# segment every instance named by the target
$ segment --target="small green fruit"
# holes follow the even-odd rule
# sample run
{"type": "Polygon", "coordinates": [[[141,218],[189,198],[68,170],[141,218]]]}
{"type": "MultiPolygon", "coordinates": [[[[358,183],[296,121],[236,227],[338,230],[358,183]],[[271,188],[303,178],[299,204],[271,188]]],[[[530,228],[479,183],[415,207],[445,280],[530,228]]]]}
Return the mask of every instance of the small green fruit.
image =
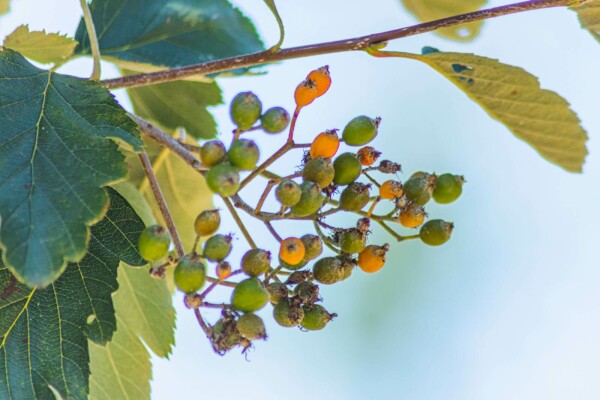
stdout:
{"type": "Polygon", "coordinates": [[[313,268],[313,275],[316,281],[323,284],[328,284],[326,285],[337,283],[345,278],[345,272],[343,268],[341,260],[335,257],[324,257],[316,262],[313,268]]]}
{"type": "Polygon", "coordinates": [[[371,198],[370,190],[371,186],[363,183],[358,182],[354,182],[349,185],[344,189],[340,195],[340,207],[345,210],[352,211],[359,211],[363,209],[367,204],[371,198]]]}
{"type": "Polygon", "coordinates": [[[231,146],[227,154],[228,159],[233,166],[243,170],[253,170],[256,166],[260,155],[258,147],[254,141],[246,139],[237,139],[231,146]]]}
{"type": "Polygon", "coordinates": [[[437,178],[436,186],[433,192],[433,197],[436,202],[442,204],[446,204],[454,202],[455,200],[459,198],[462,192],[462,186],[465,181],[463,176],[455,175],[447,173],[439,176],[437,178]]]}
{"type": "Polygon", "coordinates": [[[211,167],[206,174],[206,181],[208,186],[213,193],[226,197],[236,194],[240,186],[240,178],[238,169],[230,165],[224,164],[218,164],[218,165],[211,167]]]}
{"type": "Polygon", "coordinates": [[[326,309],[320,305],[313,304],[309,305],[305,305],[302,307],[304,312],[304,317],[300,324],[302,328],[311,331],[320,330],[324,328],[337,315],[328,313],[326,309]]]}
{"type": "Polygon", "coordinates": [[[307,234],[300,238],[304,245],[305,249],[305,253],[304,260],[309,261],[314,259],[321,255],[323,251],[323,242],[317,235],[307,234]]]}
{"type": "Polygon", "coordinates": [[[362,166],[359,160],[354,154],[350,153],[343,153],[335,159],[333,164],[335,172],[333,182],[337,185],[347,185],[353,183],[360,175],[362,171],[362,166]]]}
{"type": "Polygon", "coordinates": [[[219,210],[214,209],[212,210],[206,210],[200,213],[197,217],[195,221],[194,226],[195,231],[198,236],[210,236],[214,234],[219,228],[221,220],[219,210]]]}
{"type": "Polygon", "coordinates": [[[330,159],[326,159],[322,157],[318,157],[308,161],[304,166],[302,173],[303,180],[314,182],[322,188],[329,186],[333,180],[335,175],[335,170],[330,159]]]}
{"type": "Polygon", "coordinates": [[[269,300],[272,304],[276,304],[280,301],[288,298],[288,289],[286,285],[280,282],[271,282],[267,287],[268,294],[269,300]]]}
{"type": "Polygon", "coordinates": [[[186,255],[179,260],[174,270],[174,283],[178,289],[186,293],[193,293],[199,291],[204,285],[206,277],[206,265],[196,256],[186,255]]]}
{"type": "Polygon", "coordinates": [[[350,121],[343,130],[342,137],[346,144],[353,146],[362,146],[372,141],[376,137],[381,120],[381,118],[377,118],[373,119],[366,116],[358,116],[350,121]]]}
{"type": "Polygon", "coordinates": [[[260,117],[262,110],[262,104],[256,95],[251,92],[242,92],[235,96],[231,103],[230,110],[230,114],[233,121],[240,130],[249,130],[260,117]]]}
{"type": "Polygon", "coordinates": [[[288,207],[292,207],[300,201],[302,194],[300,185],[295,182],[291,180],[283,180],[277,187],[275,191],[275,195],[277,199],[283,206],[288,207]]]}
{"type": "Polygon", "coordinates": [[[307,181],[301,184],[301,198],[298,203],[291,207],[291,211],[294,215],[302,217],[310,215],[318,211],[323,204],[325,198],[321,191],[320,187],[316,183],[307,181]]]}
{"type": "Polygon", "coordinates": [[[243,271],[247,274],[251,276],[258,276],[264,274],[270,269],[271,253],[261,249],[252,249],[247,252],[243,255],[241,262],[241,267],[243,271]]]}
{"type": "Polygon", "coordinates": [[[221,141],[217,140],[212,140],[203,144],[200,150],[200,157],[201,161],[205,166],[210,167],[220,163],[224,161],[226,157],[226,150],[225,146],[221,141]]]}
{"type": "Polygon", "coordinates": [[[365,233],[361,232],[357,229],[352,229],[341,232],[339,239],[339,244],[342,251],[349,254],[359,253],[363,250],[366,244],[366,237],[365,233]]]}
{"type": "Polygon", "coordinates": [[[233,291],[231,299],[231,303],[236,310],[244,312],[253,312],[259,310],[265,306],[268,300],[268,293],[261,281],[257,278],[253,277],[254,278],[249,278],[238,283],[233,291]]]}
{"type": "Polygon", "coordinates": [[[212,261],[222,261],[228,256],[232,249],[232,239],[231,235],[224,235],[218,234],[211,237],[205,242],[203,256],[212,261]]]}
{"type": "Polygon", "coordinates": [[[260,317],[252,313],[248,313],[241,316],[238,320],[236,324],[239,333],[247,339],[252,340],[261,340],[267,338],[265,326],[263,321],[260,317]]]}
{"type": "Polygon", "coordinates": [[[164,227],[157,225],[153,225],[144,229],[140,235],[138,241],[138,249],[143,259],[147,261],[156,261],[162,259],[167,255],[171,239],[169,233],[164,227]]]}
{"type": "Polygon", "coordinates": [[[277,133],[281,132],[286,129],[289,124],[290,120],[290,115],[284,108],[280,107],[273,107],[268,110],[261,116],[262,128],[265,132],[270,133],[277,133]]]}
{"type": "Polygon", "coordinates": [[[416,204],[422,206],[428,203],[431,198],[435,185],[435,175],[429,175],[425,176],[419,176],[411,178],[404,183],[404,194],[407,199],[416,204]]]}
{"type": "Polygon", "coordinates": [[[298,326],[304,317],[304,311],[301,306],[301,305],[296,302],[289,299],[285,299],[277,303],[273,310],[273,316],[276,322],[280,325],[284,327],[293,327],[298,326]]]}
{"type": "Polygon", "coordinates": [[[420,237],[422,241],[426,244],[433,246],[438,246],[443,244],[447,242],[450,238],[454,227],[453,223],[446,222],[440,219],[432,220],[427,222],[421,227],[420,232],[420,237]]]}

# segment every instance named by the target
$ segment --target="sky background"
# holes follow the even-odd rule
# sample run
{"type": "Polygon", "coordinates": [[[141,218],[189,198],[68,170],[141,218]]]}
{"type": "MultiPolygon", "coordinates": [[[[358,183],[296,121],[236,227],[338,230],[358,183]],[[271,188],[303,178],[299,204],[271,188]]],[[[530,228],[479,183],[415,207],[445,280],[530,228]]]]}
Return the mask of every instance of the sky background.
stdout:
{"type": "MultiPolygon", "coordinates": [[[[385,269],[371,276],[357,271],[344,283],[321,289],[325,306],[340,316],[323,331],[307,333],[275,326],[268,306],[260,313],[267,322],[269,342],[257,344],[246,358],[235,351],[222,358],[213,354],[191,312],[182,307],[177,297],[178,317],[176,347],[169,361],[154,359],[153,399],[195,398],[328,399],[600,399],[600,271],[598,260],[600,185],[599,131],[600,47],[580,26],[573,12],[556,8],[487,20],[479,38],[469,43],[455,43],[430,33],[392,42],[388,49],[419,52],[423,45],[493,57],[524,68],[540,78],[542,87],[556,91],[570,102],[590,135],[589,155],[582,174],[569,174],[547,162],[486,114],[455,87],[426,66],[409,60],[375,59],[361,53],[345,53],[288,61],[264,68],[265,76],[219,79],[227,103],[238,91],[253,90],[267,107],[279,105],[292,109],[294,88],[310,70],[328,63],[334,82],[328,94],[303,111],[298,124],[298,141],[308,142],[323,129],[341,128],[355,115],[381,116],[383,120],[374,146],[384,151],[384,157],[401,162],[406,176],[417,170],[459,173],[468,179],[461,200],[449,206],[429,205],[430,216],[455,221],[456,228],[451,242],[435,249],[415,241],[392,246],[385,269]]],[[[416,22],[396,0],[363,1],[279,1],[280,12],[287,29],[285,47],[363,35],[409,25],[416,22]]],[[[19,24],[29,22],[32,28],[73,34],[81,14],[76,0],[13,0],[13,12],[0,20],[0,37],[9,33],[19,24]]],[[[266,43],[276,42],[276,24],[261,0],[237,2],[254,21],[266,43]]],[[[224,138],[232,128],[226,105],[213,109],[224,138]]],[[[91,60],[78,60],[64,71],[85,77],[91,71],[91,60]]],[[[271,153],[284,140],[256,135],[264,155],[271,153]]],[[[289,171],[299,164],[299,153],[276,166],[289,171]]],[[[282,235],[298,234],[298,225],[277,225],[282,235]]],[[[371,240],[377,244],[391,239],[377,229],[371,240]]],[[[354,225],[353,217],[331,220],[342,226],[354,225]]],[[[252,225],[253,232],[263,240],[262,227],[252,225]]],[[[104,78],[115,73],[106,64],[104,78]]],[[[249,198],[257,198],[261,190],[258,186],[249,198]]],[[[490,6],[507,4],[491,0],[490,6]]],[[[225,226],[236,229],[228,219],[225,226]]],[[[121,92],[118,99],[128,104],[121,92]]]]}

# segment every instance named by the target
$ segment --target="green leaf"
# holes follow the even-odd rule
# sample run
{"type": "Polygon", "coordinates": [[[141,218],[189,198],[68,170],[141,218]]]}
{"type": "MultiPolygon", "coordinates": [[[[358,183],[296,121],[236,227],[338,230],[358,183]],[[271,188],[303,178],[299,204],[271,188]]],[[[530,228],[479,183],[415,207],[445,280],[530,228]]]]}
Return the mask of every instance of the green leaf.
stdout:
{"type": "Polygon", "coordinates": [[[129,89],[127,91],[132,103],[135,113],[142,118],[156,122],[164,128],[170,130],[174,130],[179,127],[185,128],[187,133],[195,138],[213,138],[216,133],[216,125],[212,115],[208,112],[207,107],[222,103],[221,90],[216,83],[204,83],[184,81],[166,83],[129,89]]]}
{"type": "Polygon", "coordinates": [[[56,391],[65,399],[87,399],[89,368],[88,339],[102,345],[110,340],[115,330],[116,323],[111,295],[117,288],[117,271],[120,260],[132,265],[145,265],[137,250],[137,239],[144,228],[143,223],[123,198],[115,191],[108,188],[111,204],[105,218],[92,227],[90,242],[86,256],[79,263],[70,263],[62,276],[45,289],[32,289],[18,282],[5,266],[0,263],[0,398],[39,399],[54,398],[51,392],[56,391]]]}
{"type": "Polygon", "coordinates": [[[0,167],[0,237],[4,264],[21,280],[32,286],[46,286],[56,279],[64,269],[68,261],[76,262],[84,256],[89,234],[89,226],[100,220],[106,211],[109,199],[101,187],[126,177],[127,169],[115,139],[138,150],[142,145],[136,125],[100,83],[54,73],[36,68],[16,52],[5,48],[0,54],[0,167]]]}
{"type": "Polygon", "coordinates": [[[67,36],[54,33],[47,33],[44,31],[29,31],[28,25],[21,25],[14,31],[4,39],[4,47],[12,49],[20,53],[30,59],[42,63],[57,63],[72,55],[78,43],[67,36]]]}
{"type": "Polygon", "coordinates": [[[572,8],[578,15],[580,21],[583,28],[589,30],[592,35],[596,38],[596,40],[600,41],[600,0],[589,0],[579,6],[573,7],[572,8]]]}
{"type": "Polygon", "coordinates": [[[8,12],[10,8],[9,5],[9,0],[0,0],[0,15],[1,15],[8,12]]]}
{"type": "Polygon", "coordinates": [[[494,59],[469,54],[446,52],[431,52],[425,55],[404,55],[422,61],[441,73],[484,109],[490,116],[503,124],[517,137],[528,143],[544,158],[570,172],[581,172],[587,153],[586,145],[587,137],[585,130],[581,127],[579,118],[570,108],[568,102],[557,93],[541,88],[537,78],[521,68],[504,64],[494,59]]]}
{"type": "Polygon", "coordinates": [[[285,31],[283,22],[281,17],[278,11],[274,0],[264,0],[265,3],[270,10],[274,16],[277,22],[279,29],[280,33],[280,37],[277,43],[268,50],[275,52],[278,51],[283,43],[285,35],[285,31]]]}
{"type": "MultiPolygon", "coordinates": [[[[426,22],[456,15],[470,12],[478,10],[486,4],[488,0],[464,0],[460,1],[454,0],[402,0],[404,7],[416,17],[421,22],[426,22]]],[[[484,21],[477,21],[469,23],[434,31],[435,32],[450,39],[461,41],[468,41],[474,39],[478,34],[484,21]]]]}
{"type": "MultiPolygon", "coordinates": [[[[262,50],[262,44],[251,22],[226,0],[132,0],[125,2],[121,0],[94,0],[90,6],[92,15],[98,36],[101,54],[107,56],[125,61],[172,67],[195,64],[262,50]]],[[[82,19],[75,35],[80,44],[76,51],[79,54],[91,54],[89,39],[82,19]]]]}

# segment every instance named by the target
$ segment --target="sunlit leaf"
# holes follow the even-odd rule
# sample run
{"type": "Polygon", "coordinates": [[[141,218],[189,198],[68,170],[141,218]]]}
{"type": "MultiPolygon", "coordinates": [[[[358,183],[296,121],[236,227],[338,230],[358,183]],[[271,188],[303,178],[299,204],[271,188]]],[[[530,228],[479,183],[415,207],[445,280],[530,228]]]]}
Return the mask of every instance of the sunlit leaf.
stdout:
{"type": "Polygon", "coordinates": [[[581,24],[583,28],[589,30],[592,35],[600,42],[600,0],[589,0],[580,6],[575,7],[571,8],[578,14],[581,24]]]}
{"type": "Polygon", "coordinates": [[[44,31],[29,31],[28,25],[21,25],[14,31],[4,39],[4,47],[12,49],[20,53],[30,59],[42,63],[55,63],[59,62],[73,54],[74,50],[78,43],[67,36],[54,33],[47,33],[44,31]]]}

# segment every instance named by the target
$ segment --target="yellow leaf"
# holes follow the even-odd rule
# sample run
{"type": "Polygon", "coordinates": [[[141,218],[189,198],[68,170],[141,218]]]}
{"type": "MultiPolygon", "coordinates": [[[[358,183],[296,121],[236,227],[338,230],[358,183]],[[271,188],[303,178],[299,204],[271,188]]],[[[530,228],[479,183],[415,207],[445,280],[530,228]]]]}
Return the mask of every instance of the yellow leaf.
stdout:
{"type": "Polygon", "coordinates": [[[4,47],[12,49],[20,53],[24,56],[32,60],[42,63],[56,63],[72,55],[77,44],[76,41],[64,35],[53,33],[47,33],[44,31],[29,31],[28,25],[21,25],[14,31],[4,39],[4,47]]]}
{"type": "Polygon", "coordinates": [[[572,9],[578,14],[581,24],[584,29],[588,29],[593,36],[600,42],[600,0],[591,0],[584,3],[580,6],[573,7],[572,9]]]}

